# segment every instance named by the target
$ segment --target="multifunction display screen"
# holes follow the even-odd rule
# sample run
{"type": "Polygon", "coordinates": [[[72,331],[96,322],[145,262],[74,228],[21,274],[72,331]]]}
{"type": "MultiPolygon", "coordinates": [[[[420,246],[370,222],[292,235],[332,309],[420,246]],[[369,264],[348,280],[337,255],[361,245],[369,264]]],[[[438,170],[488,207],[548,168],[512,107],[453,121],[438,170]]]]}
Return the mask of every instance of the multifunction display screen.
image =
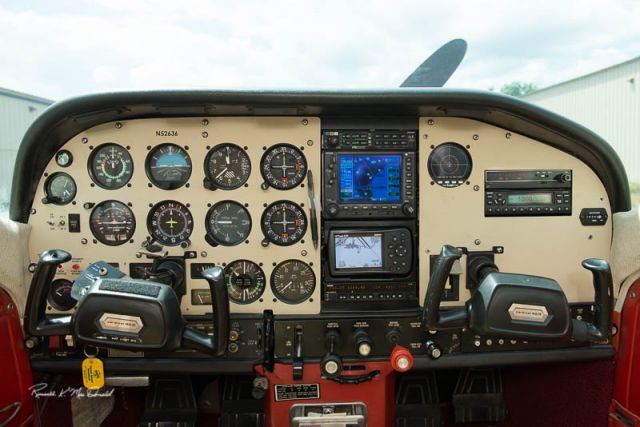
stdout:
{"type": "Polygon", "coordinates": [[[344,233],[344,234],[334,234],[335,262],[336,269],[374,269],[383,267],[383,255],[382,251],[383,243],[383,238],[382,233],[344,233]]]}
{"type": "Polygon", "coordinates": [[[387,203],[399,202],[401,198],[402,156],[398,154],[386,155],[360,155],[342,154],[338,156],[339,174],[339,202],[370,203],[387,203]]]}

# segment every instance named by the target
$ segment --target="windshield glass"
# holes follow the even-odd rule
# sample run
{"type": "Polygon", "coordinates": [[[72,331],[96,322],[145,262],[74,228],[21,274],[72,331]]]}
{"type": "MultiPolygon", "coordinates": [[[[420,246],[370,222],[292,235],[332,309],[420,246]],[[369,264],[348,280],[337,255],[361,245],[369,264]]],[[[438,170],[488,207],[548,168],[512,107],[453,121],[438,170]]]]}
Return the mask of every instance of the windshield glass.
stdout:
{"type": "MultiPolygon", "coordinates": [[[[187,88],[316,88],[397,88],[425,59],[450,39],[463,38],[469,45],[466,57],[445,86],[498,91],[533,102],[579,122],[607,139],[621,156],[632,183],[640,182],[640,120],[636,120],[640,111],[640,2],[616,0],[604,3],[593,1],[545,2],[483,2],[451,1],[445,2],[329,1],[308,3],[279,1],[225,2],[195,1],[70,0],[58,2],[0,1],[0,125],[0,215],[6,215],[16,153],[25,130],[50,103],[73,96],[102,91],[187,88]],[[610,81],[612,90],[596,90],[610,81]]],[[[632,184],[633,191],[640,191],[640,184],[632,184]]]]}

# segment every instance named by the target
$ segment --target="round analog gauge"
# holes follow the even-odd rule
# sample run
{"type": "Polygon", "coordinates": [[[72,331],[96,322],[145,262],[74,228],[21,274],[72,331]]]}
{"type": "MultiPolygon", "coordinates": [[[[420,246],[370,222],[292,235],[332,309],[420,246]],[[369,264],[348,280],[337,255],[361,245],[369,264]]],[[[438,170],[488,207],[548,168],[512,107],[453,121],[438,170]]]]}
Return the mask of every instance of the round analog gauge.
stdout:
{"type": "Polygon", "coordinates": [[[238,244],[247,239],[252,227],[252,223],[250,215],[247,209],[239,203],[232,201],[223,201],[216,204],[209,209],[206,219],[206,228],[208,237],[217,244],[225,246],[233,246],[238,244]]]}
{"type": "Polygon", "coordinates": [[[211,189],[219,188],[225,190],[230,190],[235,189],[243,185],[248,180],[251,170],[251,163],[248,155],[242,148],[236,145],[227,143],[218,145],[211,149],[206,157],[204,165],[206,177],[204,183],[205,187],[211,189]]]}
{"type": "Polygon", "coordinates": [[[227,281],[229,298],[233,301],[239,304],[248,304],[255,301],[260,298],[264,291],[266,280],[263,270],[254,262],[246,260],[238,260],[228,264],[225,268],[225,276],[227,281]]]}
{"type": "Polygon", "coordinates": [[[313,294],[316,284],[316,279],[315,274],[310,266],[304,262],[299,260],[287,260],[276,266],[271,275],[271,287],[273,292],[276,297],[284,302],[291,304],[297,304],[306,300],[313,294]]]}
{"type": "Polygon", "coordinates": [[[428,159],[428,171],[433,181],[439,185],[445,187],[456,187],[464,183],[470,176],[472,169],[472,160],[470,155],[464,147],[456,143],[450,143],[440,144],[433,150],[428,159]]]}
{"type": "Polygon", "coordinates": [[[261,172],[265,182],[272,187],[278,189],[285,190],[293,188],[300,184],[305,179],[307,168],[307,162],[301,150],[289,144],[278,144],[268,149],[263,156],[261,162],[261,172]]]}
{"type": "Polygon", "coordinates": [[[277,245],[284,246],[291,245],[301,240],[305,233],[307,228],[307,218],[302,208],[295,203],[288,201],[277,201],[268,206],[263,213],[261,220],[262,230],[267,240],[277,245]]]}
{"type": "Polygon", "coordinates": [[[71,202],[75,197],[77,190],[76,183],[70,175],[62,172],[58,172],[49,176],[45,183],[45,197],[43,201],[45,203],[52,203],[58,205],[65,205],[71,202]]]}
{"type": "Polygon", "coordinates": [[[95,238],[102,243],[108,245],[113,246],[122,245],[132,238],[136,225],[135,217],[131,209],[126,205],[121,202],[112,200],[102,202],[95,206],[90,216],[90,228],[95,238]]]}
{"type": "Polygon", "coordinates": [[[147,156],[145,164],[145,171],[150,181],[156,186],[162,189],[170,190],[179,188],[186,184],[191,175],[192,167],[191,159],[186,150],[179,146],[171,143],[165,143],[157,146],[151,150],[147,156]]]}
{"type": "Polygon", "coordinates": [[[77,301],[71,296],[72,284],[69,280],[63,279],[54,280],[51,285],[48,297],[48,301],[53,308],[60,311],[67,311],[71,309],[76,305],[77,301]]]}
{"type": "Polygon", "coordinates": [[[93,150],[89,158],[89,172],[92,179],[97,185],[103,188],[112,190],[120,188],[126,185],[131,178],[133,171],[133,161],[128,151],[122,146],[112,143],[108,143],[99,146],[93,150]]]}
{"type": "Polygon", "coordinates": [[[148,230],[154,240],[163,245],[170,246],[177,246],[187,242],[193,230],[193,217],[187,207],[180,203],[175,201],[164,201],[153,206],[149,213],[147,221],[148,230]]]}

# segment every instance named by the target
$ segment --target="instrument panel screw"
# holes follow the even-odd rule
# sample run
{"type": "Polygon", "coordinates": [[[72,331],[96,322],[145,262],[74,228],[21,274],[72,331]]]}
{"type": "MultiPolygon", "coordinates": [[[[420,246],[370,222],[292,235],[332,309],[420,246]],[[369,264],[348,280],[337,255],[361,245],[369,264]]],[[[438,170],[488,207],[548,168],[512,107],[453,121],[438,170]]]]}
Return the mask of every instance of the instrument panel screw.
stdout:
{"type": "Polygon", "coordinates": [[[477,141],[479,139],[479,135],[478,134],[474,134],[472,138],[477,141]]]}
{"type": "Polygon", "coordinates": [[[475,239],[474,242],[475,245],[479,245],[481,244],[481,240],[479,239],[475,239]]]}
{"type": "Polygon", "coordinates": [[[31,214],[36,214],[36,209],[31,209],[31,214]]]}
{"type": "Polygon", "coordinates": [[[36,268],[36,263],[30,263],[28,267],[28,271],[32,273],[35,272],[36,268]]]}
{"type": "Polygon", "coordinates": [[[116,122],[115,126],[117,130],[118,129],[121,129],[123,125],[122,124],[121,122],[116,122]]]}
{"type": "Polygon", "coordinates": [[[480,188],[479,185],[474,185],[473,187],[474,191],[479,191],[480,188]]]}
{"type": "Polygon", "coordinates": [[[301,256],[307,256],[307,252],[306,250],[302,250],[301,252],[301,256]]]}
{"type": "Polygon", "coordinates": [[[203,119],[202,122],[201,122],[203,126],[207,126],[209,123],[208,119],[203,119]]]}
{"type": "Polygon", "coordinates": [[[311,147],[312,146],[314,145],[314,141],[312,140],[308,140],[307,143],[307,145],[311,147]]]}
{"type": "Polygon", "coordinates": [[[84,137],[83,137],[81,141],[83,144],[89,143],[88,142],[88,138],[84,137]]]}
{"type": "Polygon", "coordinates": [[[434,121],[433,119],[429,119],[427,122],[427,124],[431,126],[434,125],[434,121]]]}
{"type": "Polygon", "coordinates": [[[306,118],[302,120],[301,123],[301,124],[305,126],[308,125],[309,121],[308,123],[308,118],[307,120],[306,118]]]}
{"type": "Polygon", "coordinates": [[[82,238],[81,240],[81,244],[86,245],[88,242],[89,241],[85,238],[82,238]]]}
{"type": "Polygon", "coordinates": [[[201,251],[201,257],[203,257],[203,258],[208,256],[208,253],[205,251],[201,251]]]}
{"type": "Polygon", "coordinates": [[[203,133],[202,131],[202,136],[203,138],[207,138],[208,136],[208,132],[204,131],[203,133]]]}

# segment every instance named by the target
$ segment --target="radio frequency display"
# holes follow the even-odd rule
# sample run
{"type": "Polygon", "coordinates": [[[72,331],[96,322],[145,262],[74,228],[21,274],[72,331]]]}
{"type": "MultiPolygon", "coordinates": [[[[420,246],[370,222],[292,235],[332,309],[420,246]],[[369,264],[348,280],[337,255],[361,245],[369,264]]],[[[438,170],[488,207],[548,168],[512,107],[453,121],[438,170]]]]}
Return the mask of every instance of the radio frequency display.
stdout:
{"type": "Polygon", "coordinates": [[[339,155],[339,187],[340,194],[339,198],[341,202],[373,203],[400,202],[401,196],[402,155],[339,155]]]}

